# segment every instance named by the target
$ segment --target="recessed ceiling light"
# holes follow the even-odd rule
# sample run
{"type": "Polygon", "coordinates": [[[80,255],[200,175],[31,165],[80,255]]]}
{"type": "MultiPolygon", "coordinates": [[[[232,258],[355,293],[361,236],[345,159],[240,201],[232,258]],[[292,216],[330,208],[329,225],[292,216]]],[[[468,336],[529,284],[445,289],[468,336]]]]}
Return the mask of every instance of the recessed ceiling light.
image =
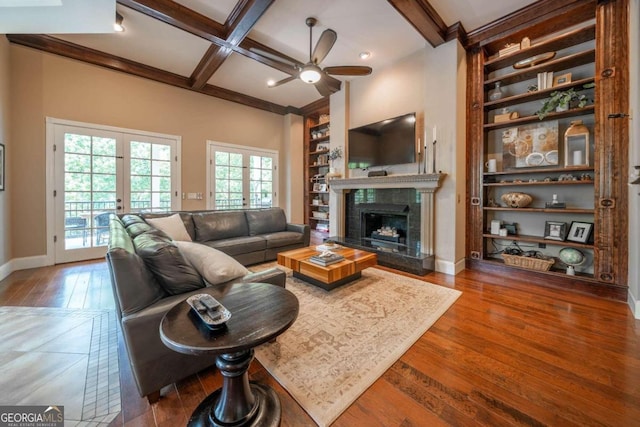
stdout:
{"type": "Polygon", "coordinates": [[[267,86],[272,87],[276,84],[275,80],[271,79],[267,81],[267,86]]]}
{"type": "Polygon", "coordinates": [[[364,60],[369,58],[371,55],[371,53],[367,51],[364,51],[359,54],[360,59],[364,60]]]}
{"type": "Polygon", "coordinates": [[[116,11],[116,16],[113,28],[114,28],[114,31],[119,32],[123,32],[125,31],[125,27],[123,25],[123,16],[117,12],[116,11]]]}

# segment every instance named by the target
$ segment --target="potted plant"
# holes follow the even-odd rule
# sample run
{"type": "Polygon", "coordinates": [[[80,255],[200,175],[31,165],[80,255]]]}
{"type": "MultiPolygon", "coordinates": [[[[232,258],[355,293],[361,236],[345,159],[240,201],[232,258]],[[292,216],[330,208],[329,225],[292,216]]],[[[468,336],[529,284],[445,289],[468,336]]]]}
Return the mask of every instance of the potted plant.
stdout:
{"type": "MultiPolygon", "coordinates": [[[[331,150],[328,156],[329,161],[333,164],[333,161],[342,158],[343,152],[342,147],[338,146],[331,150]]],[[[327,184],[331,178],[336,178],[342,175],[336,171],[335,167],[330,167],[328,172],[325,177],[327,184]]]]}
{"type": "MultiPolygon", "coordinates": [[[[540,120],[544,119],[549,113],[554,111],[559,112],[567,110],[575,104],[579,108],[583,108],[589,101],[588,97],[584,94],[580,93],[574,88],[561,91],[555,91],[550,94],[550,98],[545,100],[541,109],[536,112],[540,120]]],[[[584,84],[582,88],[586,89],[592,88],[596,85],[594,83],[584,84]]]]}

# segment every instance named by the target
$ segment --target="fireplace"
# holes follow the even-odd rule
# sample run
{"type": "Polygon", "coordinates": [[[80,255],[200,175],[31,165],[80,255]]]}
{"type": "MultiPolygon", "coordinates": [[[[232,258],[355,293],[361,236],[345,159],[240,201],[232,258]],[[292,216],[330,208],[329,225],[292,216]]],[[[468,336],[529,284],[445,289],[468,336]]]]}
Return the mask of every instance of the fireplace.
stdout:
{"type": "Polygon", "coordinates": [[[390,242],[400,244],[406,244],[406,239],[408,228],[408,217],[409,205],[372,203],[370,204],[360,204],[361,228],[360,238],[365,239],[369,239],[374,242],[390,242]]]}
{"type": "Polygon", "coordinates": [[[379,177],[362,177],[331,180],[331,229],[337,233],[330,238],[348,246],[377,252],[379,264],[421,275],[435,269],[434,240],[434,194],[441,184],[444,174],[421,174],[417,175],[395,175],[379,177]],[[397,232],[388,234],[385,227],[397,232]]]}

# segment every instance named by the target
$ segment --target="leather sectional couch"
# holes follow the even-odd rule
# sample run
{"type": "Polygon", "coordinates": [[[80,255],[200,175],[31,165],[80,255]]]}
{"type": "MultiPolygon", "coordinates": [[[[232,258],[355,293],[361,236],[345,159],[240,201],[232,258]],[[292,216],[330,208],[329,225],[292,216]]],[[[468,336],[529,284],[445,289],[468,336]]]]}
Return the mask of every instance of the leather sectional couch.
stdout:
{"type": "Polygon", "coordinates": [[[178,248],[180,242],[174,242],[168,234],[150,225],[147,220],[174,214],[128,214],[112,216],[110,223],[110,239],[106,257],[110,272],[118,314],[131,367],[140,395],[145,396],[152,402],[160,398],[160,389],[215,364],[215,358],[181,354],[167,348],[160,340],[159,326],[164,314],[177,304],[207,286],[221,286],[236,282],[270,283],[284,287],[285,273],[276,268],[251,274],[243,266],[276,259],[278,252],[309,245],[309,226],[288,224],[281,208],[262,210],[178,212],[187,232],[196,246],[200,244],[217,249],[235,259],[238,263],[221,255],[244,271],[240,277],[212,285],[196,271],[178,248]]]}

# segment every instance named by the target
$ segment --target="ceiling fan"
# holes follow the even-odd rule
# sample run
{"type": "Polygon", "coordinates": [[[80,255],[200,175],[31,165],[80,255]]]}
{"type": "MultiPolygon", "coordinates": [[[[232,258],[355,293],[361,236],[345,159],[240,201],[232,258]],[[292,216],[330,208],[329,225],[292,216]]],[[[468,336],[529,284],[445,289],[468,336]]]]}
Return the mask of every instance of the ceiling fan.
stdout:
{"type": "Polygon", "coordinates": [[[371,74],[373,68],[366,66],[332,66],[320,68],[319,64],[323,61],[333,46],[337,39],[337,33],[331,29],[324,30],[319,39],[314,49],[312,51],[312,31],[317,22],[316,18],[310,17],[306,19],[306,24],[309,28],[310,33],[309,40],[309,61],[305,64],[297,62],[293,62],[287,59],[263,50],[254,48],[249,49],[256,53],[275,61],[293,66],[297,70],[296,74],[276,82],[269,85],[269,87],[276,87],[299,78],[306,83],[313,84],[322,96],[326,96],[338,91],[340,87],[337,79],[333,79],[328,75],[361,76],[371,74]]]}

